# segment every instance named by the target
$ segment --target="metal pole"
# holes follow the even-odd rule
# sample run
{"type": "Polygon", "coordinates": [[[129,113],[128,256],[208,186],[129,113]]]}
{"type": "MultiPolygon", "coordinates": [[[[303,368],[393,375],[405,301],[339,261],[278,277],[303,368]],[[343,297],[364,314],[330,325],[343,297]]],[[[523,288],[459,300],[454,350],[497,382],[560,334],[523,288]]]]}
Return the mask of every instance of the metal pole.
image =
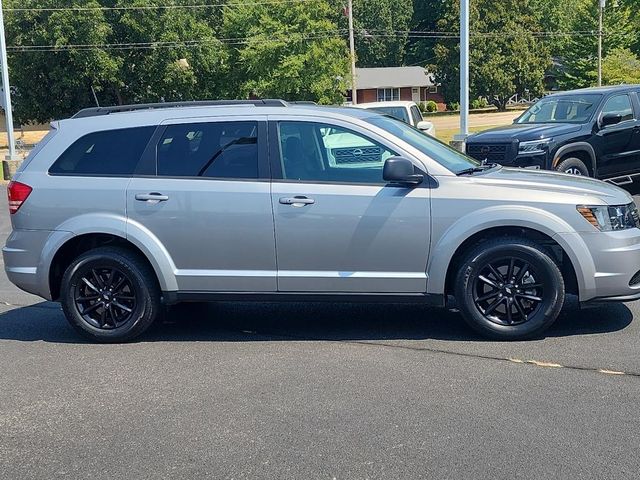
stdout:
{"type": "Polygon", "coordinates": [[[460,133],[454,137],[457,142],[464,142],[468,135],[469,95],[469,0],[460,0],[460,133]]]}
{"type": "Polygon", "coordinates": [[[8,140],[9,153],[6,157],[6,160],[17,160],[13,127],[12,111],[10,93],[10,89],[8,69],[6,43],[5,34],[3,12],[2,0],[0,0],[0,55],[2,83],[2,103],[5,113],[5,117],[8,140]]]}
{"type": "Polygon", "coordinates": [[[353,7],[352,0],[348,0],[348,19],[349,35],[350,53],[351,61],[352,93],[352,104],[356,105],[358,103],[357,98],[356,64],[355,51],[354,33],[353,22],[353,7]]]}
{"type": "Polygon", "coordinates": [[[605,7],[606,0],[599,0],[599,18],[598,41],[598,72],[597,85],[602,87],[602,51],[603,29],[603,11],[605,7]]]}

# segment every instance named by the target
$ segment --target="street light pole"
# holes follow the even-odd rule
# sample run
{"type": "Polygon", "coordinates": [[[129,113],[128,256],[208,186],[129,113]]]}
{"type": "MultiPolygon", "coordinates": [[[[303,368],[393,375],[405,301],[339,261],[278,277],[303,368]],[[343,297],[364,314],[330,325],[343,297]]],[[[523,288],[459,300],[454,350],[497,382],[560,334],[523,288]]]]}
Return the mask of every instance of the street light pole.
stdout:
{"type": "Polygon", "coordinates": [[[352,0],[348,0],[348,21],[349,37],[350,51],[351,67],[352,99],[352,104],[356,105],[358,103],[357,98],[357,86],[356,69],[355,46],[354,36],[353,17],[353,4],[352,0]]]}
{"type": "Polygon", "coordinates": [[[454,137],[458,147],[462,149],[468,135],[469,97],[469,0],[460,0],[460,133],[454,137]]]}
{"type": "Polygon", "coordinates": [[[18,160],[16,153],[12,114],[8,69],[6,44],[4,24],[2,0],[0,0],[0,58],[1,66],[2,88],[2,106],[5,112],[5,119],[8,139],[9,153],[5,160],[12,161],[18,160]]]}
{"type": "Polygon", "coordinates": [[[598,41],[598,72],[597,85],[602,87],[602,52],[603,30],[603,12],[606,5],[606,0],[599,0],[599,18],[598,41]]]}

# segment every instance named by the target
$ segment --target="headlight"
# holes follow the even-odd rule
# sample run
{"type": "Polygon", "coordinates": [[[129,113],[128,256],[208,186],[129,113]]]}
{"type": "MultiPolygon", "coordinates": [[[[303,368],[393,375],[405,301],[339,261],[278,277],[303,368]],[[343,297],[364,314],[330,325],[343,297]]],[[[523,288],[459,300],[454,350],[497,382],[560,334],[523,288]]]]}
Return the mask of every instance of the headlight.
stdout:
{"type": "Polygon", "coordinates": [[[640,217],[634,202],[627,205],[613,206],[590,206],[580,205],[576,207],[578,211],[588,222],[601,231],[612,231],[623,230],[633,228],[640,228],[640,217]]]}
{"type": "Polygon", "coordinates": [[[519,143],[519,154],[521,155],[528,154],[526,155],[545,153],[549,143],[553,140],[551,139],[541,139],[543,140],[528,141],[519,143]]]}

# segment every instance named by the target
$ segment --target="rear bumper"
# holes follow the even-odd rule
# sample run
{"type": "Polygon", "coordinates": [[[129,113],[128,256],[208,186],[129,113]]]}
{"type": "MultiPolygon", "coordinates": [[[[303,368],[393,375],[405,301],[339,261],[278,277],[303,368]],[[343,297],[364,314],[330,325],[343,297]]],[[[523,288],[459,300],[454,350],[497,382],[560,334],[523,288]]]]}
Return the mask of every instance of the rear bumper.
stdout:
{"type": "Polygon", "coordinates": [[[14,230],[8,238],[5,246],[2,250],[5,270],[8,279],[19,288],[29,293],[37,295],[50,300],[50,294],[48,286],[48,268],[44,269],[41,263],[42,253],[48,240],[53,232],[42,230],[14,230]]]}
{"type": "Polygon", "coordinates": [[[575,248],[576,258],[572,259],[577,276],[580,293],[580,301],[617,301],[626,302],[640,299],[640,229],[635,228],[616,232],[598,232],[559,234],[555,236],[561,237],[565,244],[583,248],[575,248]]]}

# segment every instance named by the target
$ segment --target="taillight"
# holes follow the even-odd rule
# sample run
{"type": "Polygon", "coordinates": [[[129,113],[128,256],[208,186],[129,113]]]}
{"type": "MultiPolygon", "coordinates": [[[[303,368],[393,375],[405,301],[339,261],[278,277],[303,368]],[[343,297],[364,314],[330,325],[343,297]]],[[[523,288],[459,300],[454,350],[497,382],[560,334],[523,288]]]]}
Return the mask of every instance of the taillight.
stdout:
{"type": "Polygon", "coordinates": [[[32,187],[28,185],[15,181],[11,181],[7,188],[10,214],[16,213],[28,197],[32,191],[32,187]]]}

